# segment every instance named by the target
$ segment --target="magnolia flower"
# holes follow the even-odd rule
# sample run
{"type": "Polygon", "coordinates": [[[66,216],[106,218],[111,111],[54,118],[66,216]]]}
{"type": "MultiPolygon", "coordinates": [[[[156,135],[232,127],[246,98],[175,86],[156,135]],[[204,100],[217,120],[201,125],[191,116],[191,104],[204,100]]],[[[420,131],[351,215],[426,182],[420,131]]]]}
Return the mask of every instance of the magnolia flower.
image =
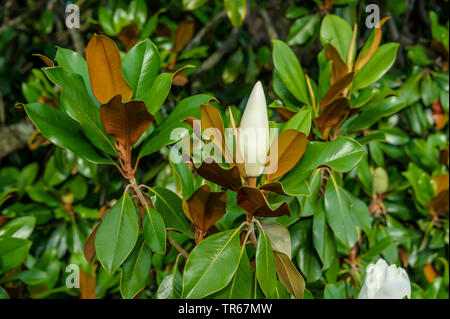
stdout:
{"type": "Polygon", "coordinates": [[[257,177],[263,173],[267,159],[267,154],[270,146],[269,131],[269,125],[267,111],[267,107],[263,88],[261,82],[259,80],[252,90],[242,117],[239,132],[239,149],[245,163],[246,174],[250,177],[257,177]]]}
{"type": "Polygon", "coordinates": [[[383,259],[379,259],[376,264],[370,264],[367,268],[365,281],[359,295],[359,299],[403,299],[406,295],[409,299],[411,296],[411,286],[410,281],[406,272],[403,268],[395,266],[395,264],[389,265],[383,259]]]}

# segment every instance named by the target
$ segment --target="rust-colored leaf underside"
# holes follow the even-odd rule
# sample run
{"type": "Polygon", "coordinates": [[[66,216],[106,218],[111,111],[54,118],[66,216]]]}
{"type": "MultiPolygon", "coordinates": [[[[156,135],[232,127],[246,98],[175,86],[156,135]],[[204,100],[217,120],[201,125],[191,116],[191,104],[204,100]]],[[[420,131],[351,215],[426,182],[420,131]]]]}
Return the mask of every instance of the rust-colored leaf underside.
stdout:
{"type": "Polygon", "coordinates": [[[186,201],[189,208],[190,217],[194,223],[201,231],[205,232],[219,220],[226,212],[226,205],[227,197],[226,192],[211,192],[209,185],[203,185],[197,189],[191,197],[186,201]]]}
{"type": "Polygon", "coordinates": [[[107,103],[100,107],[100,116],[106,133],[116,139],[118,143],[126,148],[134,145],[149,126],[153,119],[152,115],[148,112],[144,102],[140,101],[132,101],[124,103],[123,104],[121,95],[116,95],[107,103]]]}
{"type": "Polygon", "coordinates": [[[94,35],[89,42],[86,49],[86,57],[93,94],[101,104],[106,104],[113,97],[120,94],[127,102],[132,98],[133,92],[132,88],[127,83],[122,75],[121,58],[118,49],[113,40],[105,36],[99,35],[94,35]]]}
{"type": "Polygon", "coordinates": [[[237,196],[237,204],[241,207],[246,211],[248,215],[256,217],[269,217],[290,216],[290,211],[289,206],[287,202],[283,202],[279,207],[274,210],[268,204],[262,191],[256,188],[248,186],[244,186],[239,189],[237,196]]]}
{"type": "Polygon", "coordinates": [[[305,134],[299,131],[293,129],[289,129],[280,133],[274,141],[273,141],[269,151],[269,159],[270,157],[270,150],[273,150],[274,148],[278,148],[278,166],[276,171],[272,173],[266,175],[266,180],[269,182],[285,174],[295,166],[297,162],[301,159],[306,149],[307,143],[307,138],[305,134]]]}

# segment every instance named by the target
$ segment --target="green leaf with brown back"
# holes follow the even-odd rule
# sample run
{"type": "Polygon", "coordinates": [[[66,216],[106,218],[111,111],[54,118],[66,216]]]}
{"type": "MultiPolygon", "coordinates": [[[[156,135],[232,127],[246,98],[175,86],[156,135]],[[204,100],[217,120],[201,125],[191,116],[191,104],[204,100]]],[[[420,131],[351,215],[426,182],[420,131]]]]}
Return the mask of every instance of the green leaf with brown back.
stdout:
{"type": "MultiPolygon", "coordinates": [[[[270,152],[276,148],[278,153],[277,162],[277,169],[272,173],[266,174],[266,181],[269,182],[283,175],[293,168],[303,155],[306,149],[307,143],[307,138],[305,134],[296,130],[292,129],[288,129],[280,133],[274,141],[273,141],[269,151],[269,158],[272,160],[270,156],[270,152]]],[[[268,163],[268,167],[270,167],[272,163],[268,163]]]]}
{"type": "Polygon", "coordinates": [[[237,201],[238,205],[244,209],[250,216],[261,217],[269,217],[290,216],[290,211],[288,203],[284,202],[275,209],[272,209],[265,197],[263,192],[259,189],[252,187],[244,186],[239,189],[237,196],[237,201]]]}
{"type": "Polygon", "coordinates": [[[150,125],[153,119],[152,115],[148,111],[143,101],[132,101],[124,103],[123,104],[121,95],[116,95],[107,103],[100,107],[100,116],[105,130],[108,135],[112,136],[117,140],[119,144],[125,147],[130,147],[135,144],[144,132],[150,125]]]}

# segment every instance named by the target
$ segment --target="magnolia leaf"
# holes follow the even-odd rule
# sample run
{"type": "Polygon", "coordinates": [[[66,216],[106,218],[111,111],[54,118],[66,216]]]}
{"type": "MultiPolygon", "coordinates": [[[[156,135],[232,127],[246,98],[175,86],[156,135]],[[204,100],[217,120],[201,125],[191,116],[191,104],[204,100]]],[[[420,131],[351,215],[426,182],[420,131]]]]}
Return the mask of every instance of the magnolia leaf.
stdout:
{"type": "Polygon", "coordinates": [[[102,221],[95,237],[95,248],[100,262],[107,272],[111,274],[123,263],[134,247],[138,237],[138,218],[135,205],[132,200],[126,192],[111,209],[102,221]]]}
{"type": "Polygon", "coordinates": [[[382,30],[381,28],[386,21],[390,19],[390,17],[386,17],[384,18],[378,22],[377,26],[376,26],[373,34],[374,34],[370,47],[365,51],[360,53],[355,63],[354,71],[355,70],[361,70],[368,61],[372,58],[379,46],[382,36],[382,30]]]}
{"type": "Polygon", "coordinates": [[[160,69],[160,56],[156,47],[148,38],[146,40],[139,43],[126,53],[123,59],[122,69],[125,77],[128,82],[134,89],[135,95],[134,99],[144,101],[148,107],[154,98],[150,95],[151,89],[160,69]]]}
{"type": "Polygon", "coordinates": [[[31,55],[39,57],[48,67],[54,67],[54,62],[49,58],[44,55],[40,54],[33,54],[31,55]]]}
{"type": "Polygon", "coordinates": [[[95,237],[97,232],[100,225],[100,223],[98,223],[94,228],[90,234],[88,238],[85,243],[83,251],[84,253],[85,259],[91,264],[96,254],[95,243],[95,237]]]}
{"type": "Polygon", "coordinates": [[[290,258],[292,258],[291,253],[292,253],[291,248],[291,241],[290,234],[287,228],[284,226],[269,220],[261,220],[261,224],[263,227],[264,231],[267,235],[270,240],[273,249],[281,253],[286,254],[290,258]]]}
{"type": "Polygon", "coordinates": [[[194,193],[186,202],[189,210],[189,215],[196,226],[204,233],[222,217],[226,212],[226,206],[227,196],[226,192],[211,192],[210,186],[205,184],[201,186],[194,193]]]}
{"type": "Polygon", "coordinates": [[[154,117],[148,112],[144,102],[140,101],[132,101],[124,103],[123,104],[121,95],[116,95],[107,103],[100,107],[100,116],[104,127],[107,134],[114,137],[120,144],[126,147],[130,147],[136,143],[144,132],[150,125],[154,117]]]}
{"type": "Polygon", "coordinates": [[[328,105],[338,96],[344,92],[351,84],[353,80],[354,74],[354,72],[349,72],[351,73],[348,73],[336,82],[330,86],[330,87],[326,93],[325,93],[320,102],[320,106],[321,106],[323,110],[328,105]]]}
{"type": "Polygon", "coordinates": [[[281,282],[286,288],[290,294],[294,295],[298,299],[303,299],[303,295],[305,287],[305,282],[302,276],[295,267],[289,257],[285,254],[277,252],[274,252],[275,264],[276,270],[278,277],[281,282]]]}
{"type": "Polygon", "coordinates": [[[241,249],[241,253],[239,265],[230,283],[223,289],[214,296],[215,299],[251,299],[252,283],[252,274],[250,262],[245,249],[245,245],[241,249]]]}
{"type": "Polygon", "coordinates": [[[131,100],[133,93],[133,91],[127,83],[122,75],[121,58],[118,49],[113,40],[105,36],[95,34],[88,43],[86,50],[86,58],[88,66],[90,79],[93,92],[98,101],[102,104],[107,104],[115,95],[121,95],[127,101],[131,100]]]}
{"type": "Polygon", "coordinates": [[[280,118],[283,122],[286,122],[290,120],[293,116],[297,114],[298,111],[292,110],[289,108],[282,106],[273,106],[272,108],[276,110],[280,118]]]}
{"type": "Polygon", "coordinates": [[[174,45],[172,49],[173,52],[177,53],[182,51],[182,50],[191,39],[194,34],[195,25],[194,21],[191,21],[187,20],[185,21],[181,21],[178,26],[175,36],[174,41],[174,45]]]}
{"type": "Polygon", "coordinates": [[[142,226],[144,239],[148,245],[154,252],[164,254],[166,250],[166,229],[164,221],[160,213],[155,209],[149,206],[146,206],[146,214],[144,218],[142,226]]]}
{"type": "Polygon", "coordinates": [[[120,286],[120,291],[123,298],[128,299],[134,298],[146,286],[146,282],[151,270],[151,264],[152,256],[150,248],[146,244],[144,240],[140,238],[132,251],[121,267],[120,286]]]}
{"type": "Polygon", "coordinates": [[[321,132],[328,128],[333,128],[346,116],[350,113],[350,109],[349,100],[345,97],[341,97],[336,99],[328,105],[322,112],[320,116],[317,120],[317,126],[321,132]]]}
{"type": "Polygon", "coordinates": [[[228,169],[223,168],[216,163],[212,158],[206,158],[202,163],[196,170],[198,174],[207,180],[216,184],[223,187],[237,192],[242,185],[242,182],[238,166],[233,166],[232,168],[228,169]]]}
{"type": "Polygon", "coordinates": [[[271,245],[268,237],[262,228],[259,233],[256,251],[255,262],[256,260],[256,275],[259,285],[267,298],[271,298],[274,295],[276,287],[276,280],[277,282],[276,274],[274,257],[271,245]]]}
{"type": "Polygon", "coordinates": [[[99,164],[113,164],[113,162],[110,158],[106,158],[98,154],[96,150],[88,140],[84,136],[79,124],[65,113],[61,111],[44,104],[38,103],[34,103],[24,105],[27,115],[45,137],[57,146],[68,149],[84,159],[99,164]]]}
{"type": "Polygon", "coordinates": [[[286,190],[282,183],[278,182],[280,181],[277,181],[273,182],[267,183],[259,187],[259,189],[276,193],[281,195],[290,196],[308,196],[310,195],[310,191],[308,183],[304,182],[298,187],[294,191],[290,190],[286,190]]]}
{"type": "Polygon", "coordinates": [[[240,229],[234,229],[215,234],[208,237],[197,245],[191,252],[186,263],[183,276],[183,285],[182,298],[199,299],[207,296],[225,287],[231,280],[239,264],[240,254],[241,251],[239,237],[240,229]]]}
{"type": "Polygon", "coordinates": [[[201,120],[201,124],[203,131],[210,129],[214,129],[219,131],[212,133],[215,134],[220,134],[219,138],[221,138],[220,142],[215,140],[216,136],[214,135],[213,141],[220,149],[225,157],[229,157],[228,150],[226,146],[225,139],[224,124],[221,116],[219,110],[212,106],[207,104],[202,104],[200,107],[201,120]]]}
{"type": "MultiPolygon", "coordinates": [[[[278,135],[272,143],[269,152],[269,158],[271,158],[270,155],[271,150],[276,149],[278,150],[277,167],[276,171],[272,173],[266,174],[266,181],[269,182],[283,175],[293,168],[303,155],[306,149],[307,143],[307,138],[305,134],[293,129],[285,130],[278,135]]],[[[270,162],[269,167],[273,164],[270,162]]]]}
{"type": "Polygon", "coordinates": [[[348,68],[346,64],[342,59],[339,53],[334,46],[330,43],[328,43],[328,44],[325,51],[325,59],[328,61],[332,61],[332,72],[330,82],[330,84],[333,84],[339,80],[343,77],[348,73],[348,68]]]}
{"type": "Polygon", "coordinates": [[[244,186],[239,189],[237,196],[237,201],[238,205],[244,209],[250,216],[261,217],[268,217],[291,216],[289,206],[287,202],[282,202],[276,209],[272,209],[268,203],[262,191],[256,188],[247,186],[244,186]]]}

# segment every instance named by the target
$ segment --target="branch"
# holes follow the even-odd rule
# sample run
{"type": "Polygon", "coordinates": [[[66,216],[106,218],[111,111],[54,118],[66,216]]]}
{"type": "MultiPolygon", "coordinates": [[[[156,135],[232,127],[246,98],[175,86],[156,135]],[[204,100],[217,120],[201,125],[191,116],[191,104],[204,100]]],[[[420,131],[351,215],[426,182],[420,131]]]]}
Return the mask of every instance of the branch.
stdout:
{"type": "Polygon", "coordinates": [[[231,51],[234,47],[236,45],[240,29],[241,28],[235,27],[234,27],[229,38],[228,39],[223,45],[220,49],[215,52],[206,60],[201,64],[195,73],[198,75],[199,74],[203,73],[208,70],[215,66],[222,58],[225,55],[231,51]]]}
{"type": "Polygon", "coordinates": [[[0,127],[0,159],[1,159],[11,153],[21,149],[27,145],[27,142],[30,137],[35,129],[33,125],[25,120],[8,126],[0,127]]]}
{"type": "Polygon", "coordinates": [[[167,231],[167,237],[171,245],[186,259],[190,256],[189,255],[180,244],[177,243],[171,236],[171,231],[167,231]]]}
{"type": "Polygon", "coordinates": [[[263,19],[264,21],[265,27],[270,39],[279,39],[279,36],[277,32],[272,23],[272,21],[269,15],[266,10],[259,9],[258,11],[263,19]]]}
{"type": "Polygon", "coordinates": [[[188,44],[185,48],[184,51],[186,51],[192,48],[198,44],[206,33],[215,25],[218,21],[226,16],[226,12],[224,10],[220,12],[202,28],[196,35],[188,44]]]}

